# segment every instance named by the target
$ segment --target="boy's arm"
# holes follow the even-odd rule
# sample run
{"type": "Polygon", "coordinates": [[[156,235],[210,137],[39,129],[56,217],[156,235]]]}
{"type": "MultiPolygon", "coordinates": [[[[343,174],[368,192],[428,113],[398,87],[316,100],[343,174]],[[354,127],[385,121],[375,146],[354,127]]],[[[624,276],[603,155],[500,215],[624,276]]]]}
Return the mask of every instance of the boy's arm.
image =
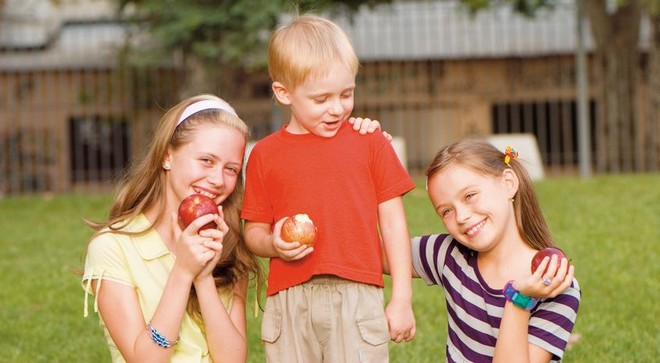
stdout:
{"type": "Polygon", "coordinates": [[[288,261],[300,259],[312,252],[314,248],[298,242],[289,242],[283,241],[280,237],[281,228],[286,218],[279,220],[272,229],[272,224],[266,223],[246,221],[244,229],[244,237],[249,250],[256,255],[264,258],[278,257],[288,261]]]}
{"type": "MultiPolygon", "coordinates": [[[[385,250],[384,245],[381,240],[382,257],[383,256],[382,260],[383,266],[383,273],[387,275],[390,275],[389,261],[385,250]]],[[[411,263],[411,269],[412,277],[414,278],[418,278],[420,277],[418,273],[416,271],[414,267],[414,263],[411,263]]]]}
{"type": "Polygon", "coordinates": [[[249,250],[254,254],[260,257],[275,257],[277,254],[272,243],[271,224],[265,223],[245,221],[244,234],[246,244],[249,250]]]}
{"type": "Polygon", "coordinates": [[[392,283],[392,291],[390,301],[386,309],[390,330],[391,338],[396,342],[409,341],[415,336],[415,320],[412,310],[412,267],[411,246],[404,209],[402,197],[397,197],[379,204],[378,208],[379,218],[379,225],[392,283]]]}

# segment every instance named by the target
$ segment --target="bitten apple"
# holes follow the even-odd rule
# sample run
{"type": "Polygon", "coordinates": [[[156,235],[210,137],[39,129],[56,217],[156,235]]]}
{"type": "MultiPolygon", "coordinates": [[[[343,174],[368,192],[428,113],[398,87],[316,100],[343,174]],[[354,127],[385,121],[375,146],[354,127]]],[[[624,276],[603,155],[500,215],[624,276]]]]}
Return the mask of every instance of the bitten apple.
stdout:
{"type": "MultiPolygon", "coordinates": [[[[531,267],[531,272],[534,273],[542,261],[546,256],[550,258],[554,255],[558,255],[558,261],[561,261],[561,259],[566,257],[562,250],[556,247],[548,247],[538,251],[534,256],[532,260],[531,267]]],[[[546,269],[547,271],[547,266],[546,269]]],[[[545,274],[545,269],[544,272],[545,274]]]]}
{"type": "MultiPolygon", "coordinates": [[[[218,214],[219,212],[218,208],[214,200],[206,196],[199,194],[192,194],[183,199],[178,208],[178,215],[179,221],[183,229],[187,228],[189,224],[201,216],[209,214],[218,214]]],[[[217,228],[217,224],[213,221],[204,225],[199,229],[217,228]]]]}
{"type": "Polygon", "coordinates": [[[297,214],[287,218],[282,226],[281,235],[282,240],[289,242],[297,241],[302,244],[305,244],[309,246],[313,246],[316,239],[317,229],[313,222],[307,214],[297,214]]]}

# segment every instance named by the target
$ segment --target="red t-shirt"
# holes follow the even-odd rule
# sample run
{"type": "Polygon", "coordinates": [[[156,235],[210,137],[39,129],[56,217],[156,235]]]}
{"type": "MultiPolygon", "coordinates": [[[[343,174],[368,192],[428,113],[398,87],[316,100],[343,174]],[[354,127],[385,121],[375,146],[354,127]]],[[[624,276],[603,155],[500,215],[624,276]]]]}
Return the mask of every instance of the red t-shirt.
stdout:
{"type": "Polygon", "coordinates": [[[285,127],[257,142],[250,155],[246,172],[246,191],[241,216],[244,220],[272,224],[284,217],[300,213],[308,214],[318,228],[314,252],[300,260],[288,262],[278,258],[271,258],[267,294],[271,295],[288,288],[302,283],[319,274],[331,274],[350,280],[383,287],[381,246],[378,230],[378,204],[400,196],[415,188],[415,184],[400,162],[390,142],[379,132],[361,136],[346,121],[334,137],[325,138],[312,134],[295,135],[287,132],[285,127]]]}

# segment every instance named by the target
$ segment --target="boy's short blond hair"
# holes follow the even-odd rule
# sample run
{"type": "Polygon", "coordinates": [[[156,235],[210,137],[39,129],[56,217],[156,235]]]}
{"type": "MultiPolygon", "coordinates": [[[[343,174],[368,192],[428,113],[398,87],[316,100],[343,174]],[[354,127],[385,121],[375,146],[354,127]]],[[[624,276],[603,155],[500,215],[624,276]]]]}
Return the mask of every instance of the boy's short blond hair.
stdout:
{"type": "Polygon", "coordinates": [[[339,26],[328,20],[315,15],[308,14],[296,18],[292,23],[276,30],[272,35],[269,42],[268,65],[270,77],[273,82],[281,82],[291,91],[311,77],[324,77],[333,65],[342,64],[352,71],[357,76],[359,61],[349,37],[339,26]]]}

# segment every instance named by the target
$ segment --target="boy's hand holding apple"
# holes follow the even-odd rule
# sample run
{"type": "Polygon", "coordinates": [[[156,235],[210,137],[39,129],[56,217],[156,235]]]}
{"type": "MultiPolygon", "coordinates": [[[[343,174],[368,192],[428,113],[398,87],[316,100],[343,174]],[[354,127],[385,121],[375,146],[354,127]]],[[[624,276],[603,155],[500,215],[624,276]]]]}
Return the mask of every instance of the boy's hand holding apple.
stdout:
{"type": "Polygon", "coordinates": [[[316,238],[317,230],[312,221],[306,214],[299,214],[292,216],[283,218],[275,224],[273,234],[273,247],[280,258],[287,261],[299,260],[313,252],[313,245],[316,238]]]}

